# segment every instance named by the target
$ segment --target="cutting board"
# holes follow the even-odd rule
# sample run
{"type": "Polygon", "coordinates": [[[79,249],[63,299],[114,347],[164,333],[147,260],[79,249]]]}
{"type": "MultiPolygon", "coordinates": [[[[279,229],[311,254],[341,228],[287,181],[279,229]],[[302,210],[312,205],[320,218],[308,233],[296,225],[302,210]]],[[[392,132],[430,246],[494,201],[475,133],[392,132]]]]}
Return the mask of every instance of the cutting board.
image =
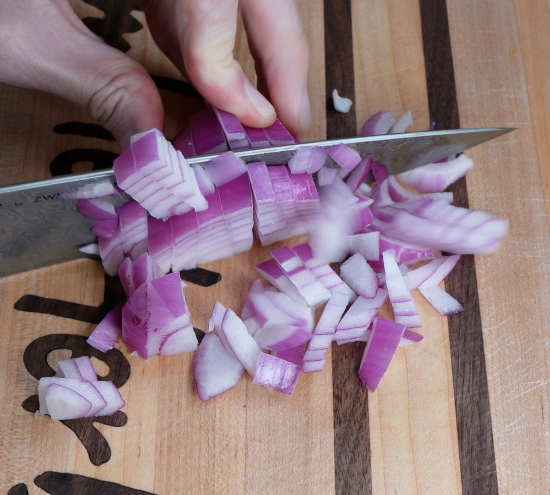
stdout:
{"type": "MultiPolygon", "coordinates": [[[[98,261],[80,260],[0,279],[0,467],[0,494],[207,494],[508,494],[546,494],[550,488],[549,380],[550,236],[548,219],[550,168],[549,122],[550,118],[550,0],[300,0],[298,4],[310,50],[309,91],[313,108],[313,127],[306,140],[353,136],[370,114],[387,109],[395,115],[411,110],[417,130],[427,129],[434,120],[437,128],[500,126],[518,127],[517,132],[468,152],[477,165],[467,178],[453,186],[456,204],[485,210],[510,218],[510,233],[499,253],[482,257],[464,256],[445,286],[466,308],[462,314],[443,319],[416,293],[424,341],[399,350],[376,393],[368,393],[355,375],[364,344],[334,345],[322,372],[301,375],[293,398],[263,389],[244,376],[233,390],[204,404],[197,399],[191,375],[192,353],[141,360],[122,345],[104,355],[84,344],[100,317],[122,297],[119,280],[106,277],[98,261]],[[99,375],[114,381],[128,405],[111,418],[55,422],[35,415],[37,379],[54,373],[56,360],[71,356],[91,355],[99,375]],[[328,98],[333,88],[355,101],[350,114],[337,114],[328,98]]],[[[0,182],[6,184],[107,167],[120,150],[109,134],[77,107],[51,95],[0,85],[0,182]]],[[[76,13],[99,35],[140,62],[154,76],[167,110],[166,135],[171,138],[204,103],[154,45],[141,11],[122,1],[72,0],[76,13]]],[[[263,248],[256,243],[251,251],[181,275],[188,283],[185,293],[196,329],[204,329],[214,300],[240,312],[247,290],[256,277],[253,267],[281,244],[263,248]]],[[[241,23],[234,53],[253,82],[256,78],[241,23]]]]}

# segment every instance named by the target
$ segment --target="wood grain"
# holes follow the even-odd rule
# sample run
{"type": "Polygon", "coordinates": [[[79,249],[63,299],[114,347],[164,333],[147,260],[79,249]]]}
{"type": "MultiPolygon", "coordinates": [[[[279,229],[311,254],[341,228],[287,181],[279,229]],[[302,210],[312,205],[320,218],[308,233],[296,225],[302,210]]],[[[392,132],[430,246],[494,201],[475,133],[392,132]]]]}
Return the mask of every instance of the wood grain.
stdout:
{"type": "MultiPolygon", "coordinates": [[[[550,452],[548,423],[544,409],[550,398],[550,367],[547,359],[550,344],[547,336],[550,302],[547,288],[550,281],[548,220],[541,170],[549,165],[538,160],[536,134],[542,132],[540,120],[533,121],[531,109],[543,105],[541,100],[530,101],[522,54],[523,45],[518,34],[518,3],[506,0],[477,2],[468,0],[448,0],[452,47],[461,123],[463,127],[489,126],[493,125],[519,127],[512,135],[473,150],[470,154],[477,165],[467,179],[471,207],[487,210],[510,219],[510,235],[499,252],[490,256],[476,258],[481,316],[486,357],[499,489],[500,493],[547,493],[550,486],[550,452]]],[[[520,9],[531,9],[520,15],[532,17],[534,3],[522,3],[520,9]]]]}
{"type": "MultiPolygon", "coordinates": [[[[448,317],[459,447],[462,489],[463,494],[497,494],[498,489],[489,398],[475,263],[473,256],[462,256],[461,260],[445,281],[445,288],[454,298],[462,302],[465,311],[448,317]]],[[[460,128],[460,123],[446,2],[445,0],[420,0],[420,5],[430,116],[437,129],[451,129],[460,128]]],[[[460,207],[469,208],[466,179],[460,179],[448,189],[453,192],[454,204],[460,207]]]]}
{"type": "MultiPolygon", "coordinates": [[[[460,471],[447,321],[436,314],[422,296],[414,294],[423,326],[420,331],[424,336],[422,343],[399,350],[380,386],[375,393],[369,395],[369,409],[373,494],[413,493],[456,494],[461,492],[460,471]]],[[[397,119],[405,111],[412,110],[415,130],[424,130],[430,125],[419,3],[411,1],[403,2],[392,1],[366,2],[357,1],[352,3],[354,33],[356,96],[358,130],[371,113],[389,109],[397,119]]],[[[388,317],[392,317],[391,310],[387,310],[388,317]]]]}

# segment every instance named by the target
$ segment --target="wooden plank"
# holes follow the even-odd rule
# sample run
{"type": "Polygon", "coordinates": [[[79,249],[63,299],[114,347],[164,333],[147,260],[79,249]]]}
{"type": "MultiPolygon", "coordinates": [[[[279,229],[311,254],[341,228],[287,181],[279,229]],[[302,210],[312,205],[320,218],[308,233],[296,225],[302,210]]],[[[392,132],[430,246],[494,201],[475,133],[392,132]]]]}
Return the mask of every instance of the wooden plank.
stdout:
{"type": "Polygon", "coordinates": [[[550,237],[541,172],[537,151],[536,134],[530,106],[542,105],[538,100],[530,102],[522,59],[516,9],[520,5],[508,0],[479,2],[449,0],[448,4],[452,46],[461,123],[465,127],[488,126],[493,125],[519,127],[512,135],[473,150],[470,154],[478,165],[467,179],[471,206],[510,218],[510,234],[500,251],[492,256],[476,258],[482,324],[486,354],[499,490],[503,493],[547,493],[550,483],[548,429],[544,408],[550,397],[550,368],[547,360],[549,343],[545,335],[550,303],[547,289],[550,275],[548,263],[550,237]]]}
{"type": "MultiPolygon", "coordinates": [[[[462,490],[464,494],[497,494],[498,490],[487,378],[474,256],[463,256],[460,261],[445,282],[446,289],[454,298],[462,302],[465,311],[448,317],[459,449],[462,490]]],[[[421,0],[420,5],[431,121],[435,121],[436,129],[452,129],[460,127],[447,9],[445,0],[421,0]]],[[[453,193],[454,205],[465,208],[469,207],[466,179],[460,179],[449,188],[453,193]]]]}
{"type": "MultiPolygon", "coordinates": [[[[423,324],[421,331],[425,338],[420,344],[398,350],[393,362],[377,391],[369,396],[373,494],[412,493],[461,493],[461,488],[447,320],[436,314],[422,296],[414,294],[423,324]]],[[[389,110],[398,118],[404,111],[411,110],[415,121],[414,130],[429,128],[429,115],[419,2],[398,2],[394,1],[352,2],[353,10],[357,120],[358,130],[369,115],[378,111],[389,110]]]]}

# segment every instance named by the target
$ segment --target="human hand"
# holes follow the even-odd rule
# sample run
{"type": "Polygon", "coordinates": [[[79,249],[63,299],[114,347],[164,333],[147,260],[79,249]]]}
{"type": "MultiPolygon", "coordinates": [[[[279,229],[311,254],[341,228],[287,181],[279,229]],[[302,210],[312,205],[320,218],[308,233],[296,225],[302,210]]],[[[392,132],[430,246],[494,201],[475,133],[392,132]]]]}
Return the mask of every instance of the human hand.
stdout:
{"type": "MultiPolygon", "coordinates": [[[[312,124],[307,89],[308,53],[293,0],[240,0],[250,47],[255,60],[259,86],[270,98],[272,105],[250,83],[233,55],[237,22],[238,0],[141,0],[151,32],[157,44],[211,104],[236,115],[244,125],[263,127],[270,125],[277,115],[292,133],[301,134],[312,124]]],[[[91,32],[76,15],[67,0],[1,0],[0,5],[0,81],[18,86],[45,91],[64,97],[86,108],[92,117],[111,131],[122,147],[126,147],[131,135],[154,127],[164,129],[164,111],[158,90],[144,68],[125,54],[109,46],[91,32]]]]}

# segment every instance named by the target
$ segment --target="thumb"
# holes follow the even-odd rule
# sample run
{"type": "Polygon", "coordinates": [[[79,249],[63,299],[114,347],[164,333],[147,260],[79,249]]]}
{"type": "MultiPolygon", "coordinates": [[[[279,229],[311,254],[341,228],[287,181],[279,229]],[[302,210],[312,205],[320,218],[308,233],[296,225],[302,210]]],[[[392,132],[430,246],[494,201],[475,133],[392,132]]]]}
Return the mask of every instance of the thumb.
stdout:
{"type": "Polygon", "coordinates": [[[61,96],[82,106],[114,135],[123,148],[127,146],[131,135],[155,127],[163,129],[164,113],[160,96],[154,83],[143,67],[122,53],[108,46],[88,30],[64,0],[2,0],[0,7],[0,80],[15,85],[44,91],[61,96]]]}
{"type": "Polygon", "coordinates": [[[179,0],[175,6],[175,20],[186,72],[197,89],[212,105],[236,115],[243,124],[255,127],[267,127],[274,122],[276,115],[274,107],[250,82],[233,56],[237,26],[237,18],[238,0],[179,0]]]}

